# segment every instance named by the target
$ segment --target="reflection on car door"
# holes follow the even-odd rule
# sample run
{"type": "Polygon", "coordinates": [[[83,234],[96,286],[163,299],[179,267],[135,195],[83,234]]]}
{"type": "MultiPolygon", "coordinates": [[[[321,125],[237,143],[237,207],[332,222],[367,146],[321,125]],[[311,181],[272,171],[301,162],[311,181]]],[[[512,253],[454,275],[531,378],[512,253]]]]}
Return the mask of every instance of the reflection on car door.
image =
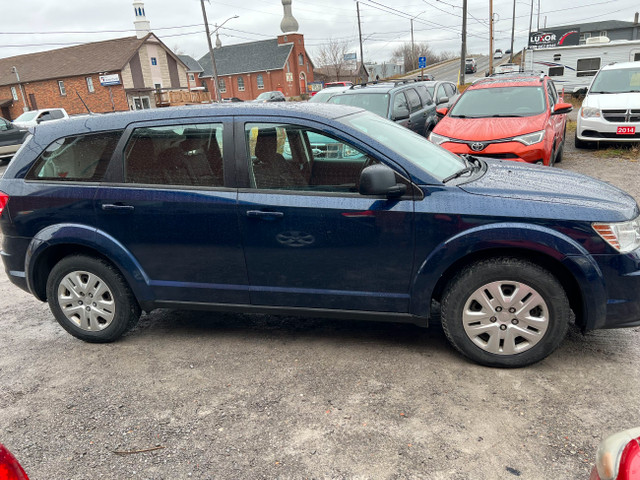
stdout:
{"type": "Polygon", "coordinates": [[[223,159],[232,153],[232,125],[223,119],[204,123],[170,122],[163,125],[144,123],[129,128],[130,136],[125,134],[126,145],[119,146],[122,157],[116,164],[120,171],[109,170],[108,175],[109,181],[102,185],[98,193],[96,209],[100,228],[123,244],[135,257],[148,277],[156,296],[174,302],[249,303],[248,284],[236,213],[236,189],[224,188],[233,177],[227,166],[223,166],[223,159]]]}
{"type": "Polygon", "coordinates": [[[272,123],[266,118],[259,122],[252,119],[236,125],[236,142],[238,169],[244,188],[239,188],[239,219],[251,290],[251,304],[351,310],[373,310],[407,313],[409,305],[409,288],[413,258],[413,200],[409,197],[390,201],[384,197],[364,197],[357,192],[357,184],[361,168],[380,160],[352,144],[338,139],[309,124],[303,125],[272,123]]]}

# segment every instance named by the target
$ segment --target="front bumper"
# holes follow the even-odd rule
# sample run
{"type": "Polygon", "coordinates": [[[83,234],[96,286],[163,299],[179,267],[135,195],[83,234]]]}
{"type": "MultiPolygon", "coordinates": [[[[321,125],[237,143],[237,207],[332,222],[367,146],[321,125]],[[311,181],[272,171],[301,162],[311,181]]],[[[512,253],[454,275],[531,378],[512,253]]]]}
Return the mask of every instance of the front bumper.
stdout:
{"type": "Polygon", "coordinates": [[[579,140],[586,141],[613,142],[640,142],[640,122],[614,121],[609,121],[602,117],[595,117],[583,118],[580,111],[578,117],[576,135],[579,140]],[[635,134],[618,134],[618,127],[635,128],[635,134]]]}
{"type": "Polygon", "coordinates": [[[519,142],[510,142],[490,143],[483,149],[479,151],[472,150],[467,143],[449,142],[443,142],[440,146],[456,154],[470,154],[475,156],[495,158],[519,161],[530,163],[536,163],[542,161],[544,165],[549,165],[551,154],[550,148],[546,146],[546,139],[541,142],[528,146],[526,146],[519,142]]]}

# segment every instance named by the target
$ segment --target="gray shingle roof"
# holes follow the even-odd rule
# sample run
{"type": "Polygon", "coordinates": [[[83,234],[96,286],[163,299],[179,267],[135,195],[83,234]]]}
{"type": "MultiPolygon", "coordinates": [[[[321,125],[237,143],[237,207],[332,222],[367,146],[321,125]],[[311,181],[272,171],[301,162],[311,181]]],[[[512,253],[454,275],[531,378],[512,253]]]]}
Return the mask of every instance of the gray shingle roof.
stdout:
{"type": "MultiPolygon", "coordinates": [[[[232,45],[214,49],[214,53],[218,76],[283,69],[293,47],[293,44],[278,44],[277,39],[266,40],[232,45]]],[[[213,76],[210,56],[208,52],[198,60],[203,69],[201,76],[213,76]]]]}
{"type": "Polygon", "coordinates": [[[190,72],[202,72],[203,70],[202,66],[192,57],[188,55],[178,55],[178,56],[183,63],[187,66],[187,71],[190,72]]]}
{"type": "MultiPolygon", "coordinates": [[[[594,22],[588,23],[574,24],[558,26],[551,26],[547,28],[550,30],[576,29],[579,28],[581,32],[604,31],[631,28],[635,26],[633,22],[614,20],[610,20],[606,21],[594,22]]],[[[545,29],[541,29],[542,32],[545,29]]]]}

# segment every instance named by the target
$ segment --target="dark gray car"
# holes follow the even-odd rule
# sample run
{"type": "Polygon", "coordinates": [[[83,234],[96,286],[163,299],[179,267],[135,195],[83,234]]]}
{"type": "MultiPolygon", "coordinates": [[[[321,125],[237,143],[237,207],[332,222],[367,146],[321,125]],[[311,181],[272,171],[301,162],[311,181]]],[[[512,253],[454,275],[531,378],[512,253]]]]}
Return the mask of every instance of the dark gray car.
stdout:
{"type": "Polygon", "coordinates": [[[10,122],[0,117],[0,162],[6,161],[10,159],[20,147],[24,139],[28,132],[26,129],[18,128],[10,122]]]}
{"type": "Polygon", "coordinates": [[[370,83],[354,86],[342,93],[329,98],[328,103],[350,105],[363,108],[391,120],[424,136],[428,135],[437,122],[436,113],[436,104],[425,86],[428,82],[401,81],[401,82],[370,83]]]}
{"type": "Polygon", "coordinates": [[[423,82],[423,84],[435,101],[437,108],[450,108],[457,100],[460,95],[460,93],[455,83],[447,81],[431,81],[429,82],[423,82]]]}

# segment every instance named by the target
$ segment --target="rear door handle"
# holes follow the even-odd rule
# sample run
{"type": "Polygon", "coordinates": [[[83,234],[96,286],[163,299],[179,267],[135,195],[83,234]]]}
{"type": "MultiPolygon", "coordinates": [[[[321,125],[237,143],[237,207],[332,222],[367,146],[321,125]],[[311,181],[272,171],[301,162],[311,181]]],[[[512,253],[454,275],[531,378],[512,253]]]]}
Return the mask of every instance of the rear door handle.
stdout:
{"type": "Polygon", "coordinates": [[[279,219],[285,217],[283,212],[272,211],[250,210],[246,211],[246,216],[250,218],[259,218],[268,220],[279,219]]]}
{"type": "Polygon", "coordinates": [[[129,212],[134,210],[134,206],[132,205],[127,205],[119,203],[115,203],[117,204],[102,204],[101,206],[102,210],[107,211],[116,211],[129,212]]]}

